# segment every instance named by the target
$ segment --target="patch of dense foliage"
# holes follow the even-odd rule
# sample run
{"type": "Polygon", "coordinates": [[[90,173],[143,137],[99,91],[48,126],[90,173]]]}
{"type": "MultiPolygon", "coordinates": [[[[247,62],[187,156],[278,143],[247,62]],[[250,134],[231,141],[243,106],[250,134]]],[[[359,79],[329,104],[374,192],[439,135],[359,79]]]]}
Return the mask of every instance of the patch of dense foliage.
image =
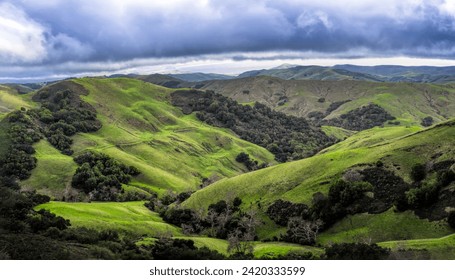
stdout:
{"type": "Polygon", "coordinates": [[[334,182],[330,187],[328,196],[327,197],[320,193],[315,194],[311,208],[301,203],[294,203],[280,199],[271,204],[266,212],[269,217],[279,225],[283,226],[287,226],[286,234],[281,236],[281,240],[306,245],[311,245],[315,243],[318,232],[328,228],[337,221],[349,214],[359,213],[368,211],[368,207],[371,199],[365,196],[365,193],[372,190],[372,186],[368,183],[364,182],[348,182],[340,180],[334,182]]]}
{"type": "Polygon", "coordinates": [[[423,118],[421,122],[421,125],[425,127],[429,127],[429,126],[433,125],[434,121],[432,117],[430,116],[426,116],[428,117],[423,118]]]}
{"type": "Polygon", "coordinates": [[[151,249],[151,252],[154,259],[161,260],[221,260],[226,258],[219,253],[215,251],[210,250],[206,247],[198,248],[194,245],[194,240],[177,239],[165,238],[161,238],[155,242],[151,249]]]}
{"type": "Polygon", "coordinates": [[[369,129],[376,126],[382,126],[385,122],[396,119],[381,107],[375,104],[369,104],[369,105],[358,108],[341,115],[340,117],[324,121],[323,120],[323,124],[341,127],[346,129],[359,131],[369,129]]]}
{"type": "Polygon", "coordinates": [[[89,195],[92,200],[103,201],[118,201],[122,184],[128,184],[132,177],[140,174],[139,170],[132,166],[127,166],[104,154],[91,151],[78,156],[73,159],[79,165],[72,179],[72,187],[82,190],[89,195]]]}
{"type": "Polygon", "coordinates": [[[37,160],[32,155],[36,152],[32,146],[32,145],[41,139],[41,135],[39,129],[37,128],[35,120],[29,115],[29,111],[24,110],[16,111],[9,114],[6,119],[7,135],[10,144],[5,155],[0,160],[0,176],[6,177],[17,178],[23,180],[28,178],[31,174],[31,170],[35,168],[37,160]]]}
{"type": "Polygon", "coordinates": [[[352,100],[345,100],[341,101],[338,101],[331,103],[327,109],[325,114],[326,116],[328,115],[339,108],[341,106],[346,103],[350,102],[352,100]]]}
{"type": "Polygon", "coordinates": [[[326,258],[330,260],[378,260],[387,259],[390,253],[390,250],[385,248],[380,247],[376,244],[354,243],[341,243],[337,244],[334,244],[326,249],[325,251],[326,258]]]}
{"type": "Polygon", "coordinates": [[[438,220],[446,218],[449,215],[446,210],[453,206],[455,202],[455,194],[451,188],[445,188],[455,181],[455,173],[452,168],[453,160],[448,160],[433,165],[431,169],[427,170],[424,165],[417,165],[412,168],[411,173],[411,177],[414,179],[413,188],[406,192],[405,198],[406,206],[410,209],[412,209],[421,217],[427,218],[431,220],[438,220]]]}
{"type": "Polygon", "coordinates": [[[65,154],[70,155],[74,152],[71,149],[72,140],[70,137],[79,132],[92,132],[101,129],[101,122],[96,117],[96,111],[92,106],[81,99],[80,95],[87,95],[88,93],[84,87],[71,81],[65,81],[51,85],[40,90],[33,96],[33,100],[41,103],[42,107],[35,111],[35,117],[43,123],[45,128],[45,135],[50,143],[65,154]]]}
{"type": "Polygon", "coordinates": [[[296,217],[304,218],[305,219],[309,218],[310,213],[309,212],[309,207],[302,203],[294,203],[278,199],[273,203],[269,206],[266,212],[269,217],[277,224],[282,226],[286,226],[291,218],[296,217]]]}
{"type": "Polygon", "coordinates": [[[264,105],[257,103],[253,106],[244,106],[229,98],[213,92],[209,91],[204,92],[195,90],[185,91],[181,90],[171,94],[173,105],[180,107],[186,115],[196,111],[196,116],[202,121],[215,126],[228,128],[234,131],[240,138],[264,147],[274,154],[277,161],[283,162],[291,160],[299,159],[310,156],[325,147],[333,143],[334,139],[330,138],[318,127],[310,125],[306,119],[286,115],[282,113],[274,111],[264,105]]]}
{"type": "Polygon", "coordinates": [[[240,163],[242,163],[246,166],[249,171],[252,171],[260,169],[267,167],[267,163],[263,163],[259,165],[258,161],[250,158],[249,154],[242,152],[237,155],[235,160],[240,163]]]}
{"type": "Polygon", "coordinates": [[[350,215],[358,213],[367,212],[371,203],[371,198],[365,196],[365,193],[370,191],[374,188],[367,182],[347,182],[343,180],[340,180],[333,182],[329,189],[329,192],[327,197],[320,193],[315,194],[313,197],[313,203],[311,209],[311,214],[312,220],[321,220],[323,223],[323,229],[326,229],[342,218],[349,214],[350,215]]]}
{"type": "Polygon", "coordinates": [[[369,210],[370,213],[379,213],[387,210],[393,205],[397,205],[400,211],[406,209],[406,205],[403,205],[403,200],[406,191],[408,191],[410,187],[403,179],[391,171],[382,166],[378,167],[368,167],[360,172],[363,176],[363,180],[369,183],[373,186],[374,199],[369,210]]]}

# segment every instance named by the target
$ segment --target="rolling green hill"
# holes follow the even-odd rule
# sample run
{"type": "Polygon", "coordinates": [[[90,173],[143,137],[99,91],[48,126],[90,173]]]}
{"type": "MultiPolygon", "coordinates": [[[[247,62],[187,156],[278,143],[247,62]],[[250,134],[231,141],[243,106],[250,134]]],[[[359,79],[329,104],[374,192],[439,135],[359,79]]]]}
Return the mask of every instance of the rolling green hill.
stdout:
{"type": "Polygon", "coordinates": [[[260,76],[247,78],[219,81],[212,81],[204,82],[202,89],[212,90],[216,92],[232,98],[241,103],[260,102],[278,111],[297,116],[308,117],[310,113],[319,112],[325,114],[331,105],[337,102],[346,102],[328,114],[324,119],[332,119],[357,108],[372,103],[382,107],[404,125],[420,124],[423,118],[430,116],[437,122],[441,122],[455,115],[455,90],[452,84],[444,85],[401,83],[383,83],[345,80],[339,81],[303,80],[284,80],[272,77],[260,76]]]}
{"type": "MultiPolygon", "coordinates": [[[[375,165],[379,160],[389,170],[410,182],[409,174],[413,164],[432,161],[437,162],[453,158],[454,152],[453,147],[455,143],[455,121],[453,120],[422,131],[417,127],[403,127],[375,128],[358,133],[341,142],[322,151],[313,157],[293,162],[278,165],[261,170],[227,179],[223,179],[192,195],[188,200],[184,202],[184,206],[196,209],[205,208],[210,204],[230,196],[239,196],[250,207],[258,208],[263,212],[274,201],[279,199],[310,204],[314,194],[318,192],[327,193],[330,183],[337,178],[341,178],[344,172],[351,168],[362,168],[362,166],[375,165]]],[[[279,227],[275,225],[267,223],[263,232],[276,232],[279,227]]]]}
{"type": "MultiPolygon", "coordinates": [[[[143,173],[131,183],[132,187],[164,193],[170,190],[178,192],[197,189],[204,177],[214,180],[239,174],[245,171],[245,167],[235,161],[235,156],[243,150],[262,162],[273,163],[273,156],[264,149],[240,139],[227,130],[219,129],[203,124],[192,115],[188,116],[183,115],[178,108],[171,106],[169,102],[169,94],[172,90],[131,79],[120,78],[116,79],[80,79],[75,81],[88,89],[89,95],[82,97],[95,108],[103,127],[95,133],[80,133],[75,136],[73,147],[76,155],[88,150],[100,151],[127,164],[137,167],[143,173]]],[[[57,198],[74,191],[68,189],[71,177],[67,172],[75,171],[75,164],[70,157],[62,155],[43,140],[36,145],[38,164],[33,171],[31,178],[24,182],[24,186],[40,190],[57,198]]]]}
{"type": "Polygon", "coordinates": [[[14,110],[18,109],[22,107],[26,108],[30,108],[31,106],[30,102],[27,99],[28,96],[19,94],[15,89],[9,87],[4,85],[0,85],[0,120],[3,119],[5,115],[14,110]]]}

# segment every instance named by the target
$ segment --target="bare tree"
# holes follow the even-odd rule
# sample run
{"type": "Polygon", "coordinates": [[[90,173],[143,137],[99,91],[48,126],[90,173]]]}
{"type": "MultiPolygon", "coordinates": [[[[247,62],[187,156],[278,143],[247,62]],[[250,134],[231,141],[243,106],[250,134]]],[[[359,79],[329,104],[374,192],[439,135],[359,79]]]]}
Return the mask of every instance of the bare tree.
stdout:
{"type": "Polygon", "coordinates": [[[242,227],[246,230],[244,234],[244,241],[253,241],[256,235],[256,229],[261,223],[260,219],[258,218],[258,214],[257,210],[253,209],[251,209],[241,217],[239,224],[242,227]]]}
{"type": "Polygon", "coordinates": [[[243,233],[238,229],[235,230],[235,231],[228,235],[228,241],[229,245],[228,246],[228,252],[233,252],[236,254],[251,254],[253,251],[253,246],[251,242],[247,241],[244,240],[245,237],[243,233]]]}
{"type": "Polygon", "coordinates": [[[324,223],[320,220],[313,221],[305,220],[299,217],[294,217],[289,220],[287,232],[287,240],[298,243],[304,245],[311,245],[315,243],[317,235],[323,224],[324,223]]]}

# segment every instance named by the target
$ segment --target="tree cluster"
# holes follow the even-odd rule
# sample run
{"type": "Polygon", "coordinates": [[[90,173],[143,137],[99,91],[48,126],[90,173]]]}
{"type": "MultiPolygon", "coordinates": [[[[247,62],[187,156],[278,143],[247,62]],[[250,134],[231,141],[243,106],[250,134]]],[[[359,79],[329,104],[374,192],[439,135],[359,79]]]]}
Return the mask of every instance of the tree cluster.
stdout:
{"type": "Polygon", "coordinates": [[[406,198],[405,202],[407,207],[415,210],[423,208],[428,207],[437,202],[441,189],[447,186],[452,182],[455,181],[455,173],[448,167],[445,168],[442,166],[436,170],[436,180],[434,181],[431,180],[426,182],[422,180],[426,179],[427,172],[426,168],[424,164],[416,164],[411,170],[411,177],[414,181],[414,187],[406,192],[406,198]]]}
{"type": "Polygon", "coordinates": [[[33,99],[42,104],[42,107],[34,112],[36,118],[40,120],[44,128],[44,133],[49,142],[63,153],[69,155],[73,153],[71,149],[72,141],[71,136],[78,132],[92,132],[101,129],[101,122],[96,117],[96,111],[91,105],[81,100],[80,95],[87,94],[86,90],[81,86],[73,82],[67,81],[62,82],[43,88],[34,95],[33,99]]]}
{"type": "Polygon", "coordinates": [[[240,138],[264,147],[274,154],[277,161],[283,162],[307,157],[311,155],[334,142],[334,139],[329,137],[318,127],[310,125],[306,119],[286,115],[282,113],[274,111],[264,105],[257,103],[253,106],[244,106],[229,98],[209,91],[205,92],[195,90],[187,91],[180,90],[171,94],[173,105],[181,107],[184,113],[188,114],[197,111],[196,116],[202,121],[215,126],[228,128],[234,131],[240,138]]]}
{"type": "Polygon", "coordinates": [[[396,119],[381,107],[375,104],[369,104],[369,105],[354,109],[345,114],[343,114],[339,117],[328,120],[322,121],[322,124],[326,125],[330,125],[340,127],[351,130],[360,131],[372,128],[373,127],[383,125],[385,122],[396,119]]]}
{"type": "Polygon", "coordinates": [[[79,165],[72,179],[72,187],[83,190],[85,193],[89,194],[92,200],[105,201],[118,201],[122,188],[122,184],[128,184],[132,177],[140,174],[139,170],[132,166],[127,166],[108,156],[106,154],[89,151],[74,158],[74,161],[79,165]]]}
{"type": "Polygon", "coordinates": [[[337,180],[330,186],[329,193],[327,197],[320,193],[314,194],[312,206],[310,207],[302,203],[294,203],[280,199],[271,204],[266,211],[267,215],[277,224],[283,226],[287,226],[286,234],[281,236],[281,240],[306,245],[311,245],[315,243],[317,234],[322,230],[326,229],[342,218],[349,214],[361,213],[367,211],[371,199],[365,196],[365,193],[372,190],[372,186],[368,183],[364,182],[348,182],[341,180],[337,180]]]}
{"type": "Polygon", "coordinates": [[[0,160],[0,176],[16,178],[22,180],[26,179],[31,176],[31,171],[36,167],[37,159],[32,156],[35,152],[35,151],[32,145],[40,140],[41,136],[34,120],[25,109],[22,110],[14,111],[7,116],[7,121],[6,126],[8,127],[7,136],[10,144],[6,153],[0,160]]]}
{"type": "Polygon", "coordinates": [[[425,127],[429,127],[429,126],[433,125],[434,121],[432,117],[430,116],[426,116],[428,117],[423,118],[421,122],[421,125],[425,127]]]}
{"type": "Polygon", "coordinates": [[[235,160],[240,163],[243,163],[249,171],[252,171],[260,169],[267,167],[267,164],[265,163],[259,164],[258,161],[250,158],[249,154],[245,153],[246,152],[242,152],[237,155],[235,160]]]}
{"type": "Polygon", "coordinates": [[[325,255],[326,259],[333,260],[380,260],[387,259],[390,253],[390,249],[380,247],[376,244],[356,243],[338,243],[331,246],[325,249],[325,255]]]}
{"type": "Polygon", "coordinates": [[[163,238],[159,238],[154,244],[151,248],[151,252],[153,259],[162,260],[221,260],[226,258],[219,253],[211,250],[206,247],[198,248],[194,245],[194,240],[179,239],[163,238]]]}

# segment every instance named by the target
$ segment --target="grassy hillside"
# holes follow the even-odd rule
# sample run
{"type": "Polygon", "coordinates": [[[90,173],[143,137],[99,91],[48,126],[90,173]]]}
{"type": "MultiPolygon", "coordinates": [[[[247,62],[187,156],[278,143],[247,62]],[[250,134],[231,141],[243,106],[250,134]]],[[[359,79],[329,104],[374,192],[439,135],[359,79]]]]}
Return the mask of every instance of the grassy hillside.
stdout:
{"type": "Polygon", "coordinates": [[[86,227],[100,230],[109,229],[114,229],[120,232],[124,232],[133,233],[139,236],[143,235],[156,236],[169,233],[175,236],[181,235],[180,229],[176,227],[163,222],[157,213],[152,212],[144,206],[144,202],[138,201],[133,202],[125,202],[121,203],[111,202],[107,203],[101,202],[79,203],[52,202],[40,205],[35,209],[46,209],[71,221],[71,225],[77,227],[86,227]]]}
{"type": "Polygon", "coordinates": [[[42,193],[56,199],[61,199],[63,195],[67,195],[76,191],[71,188],[71,179],[76,170],[77,166],[72,157],[62,154],[45,140],[40,140],[34,147],[36,151],[35,156],[38,161],[37,167],[32,172],[32,176],[21,183],[24,190],[38,189],[42,193]]]}
{"type": "MultiPolygon", "coordinates": [[[[178,192],[197,189],[204,178],[215,179],[234,176],[246,171],[245,167],[235,161],[235,156],[244,150],[260,162],[273,163],[273,155],[263,148],[239,139],[229,131],[205,125],[192,115],[185,116],[176,108],[170,105],[169,98],[170,89],[128,78],[106,79],[86,79],[74,80],[89,91],[89,95],[82,97],[97,110],[98,118],[102,123],[102,128],[94,133],[80,133],[73,137],[74,141],[72,147],[76,155],[88,150],[100,151],[126,164],[135,166],[141,171],[141,175],[131,182],[131,186],[162,193],[170,190],[178,192]]],[[[31,177],[24,185],[58,197],[66,192],[76,165],[68,157],[62,155],[42,141],[36,145],[38,164],[31,177]]]]}
{"type": "Polygon", "coordinates": [[[437,221],[430,222],[426,219],[420,219],[410,211],[396,213],[391,209],[380,214],[372,214],[364,213],[351,216],[345,218],[323,233],[318,238],[318,243],[326,245],[331,243],[348,242],[371,242],[376,243],[391,240],[404,240],[422,238],[432,238],[445,236],[454,232],[445,222],[437,221]]]}
{"type": "Polygon", "coordinates": [[[452,84],[444,85],[401,83],[383,83],[345,80],[339,81],[303,80],[284,80],[272,77],[260,76],[256,77],[219,81],[213,81],[205,82],[202,88],[214,91],[230,97],[241,103],[246,103],[258,101],[276,110],[289,114],[299,116],[305,116],[314,111],[325,113],[331,104],[335,102],[350,100],[328,115],[327,119],[333,118],[361,106],[373,103],[382,107],[404,125],[413,125],[420,124],[422,118],[430,116],[437,122],[441,122],[455,115],[455,89],[452,84]]]}
{"type": "Polygon", "coordinates": [[[29,95],[21,95],[17,93],[17,91],[9,87],[2,85],[0,85],[0,120],[3,119],[6,114],[14,110],[18,109],[22,107],[26,108],[30,108],[32,106],[29,100],[29,95]]]}
{"type": "Polygon", "coordinates": [[[408,240],[390,241],[378,243],[383,247],[390,248],[394,252],[395,258],[400,259],[434,259],[451,260],[455,258],[455,234],[450,235],[438,238],[429,238],[408,240]]]}
{"type": "Polygon", "coordinates": [[[380,159],[386,168],[393,171],[398,175],[409,181],[410,167],[417,163],[426,162],[433,158],[434,162],[454,157],[453,147],[455,143],[455,120],[423,131],[414,132],[419,128],[376,128],[359,133],[321,152],[313,157],[294,162],[286,163],[232,178],[222,180],[196,193],[187,200],[184,205],[195,209],[206,208],[209,204],[225,198],[231,193],[240,197],[244,200],[245,205],[255,205],[263,210],[275,200],[279,198],[295,202],[302,202],[310,204],[313,194],[317,192],[327,192],[330,181],[341,176],[343,172],[351,167],[364,164],[374,164],[380,159]]]}

